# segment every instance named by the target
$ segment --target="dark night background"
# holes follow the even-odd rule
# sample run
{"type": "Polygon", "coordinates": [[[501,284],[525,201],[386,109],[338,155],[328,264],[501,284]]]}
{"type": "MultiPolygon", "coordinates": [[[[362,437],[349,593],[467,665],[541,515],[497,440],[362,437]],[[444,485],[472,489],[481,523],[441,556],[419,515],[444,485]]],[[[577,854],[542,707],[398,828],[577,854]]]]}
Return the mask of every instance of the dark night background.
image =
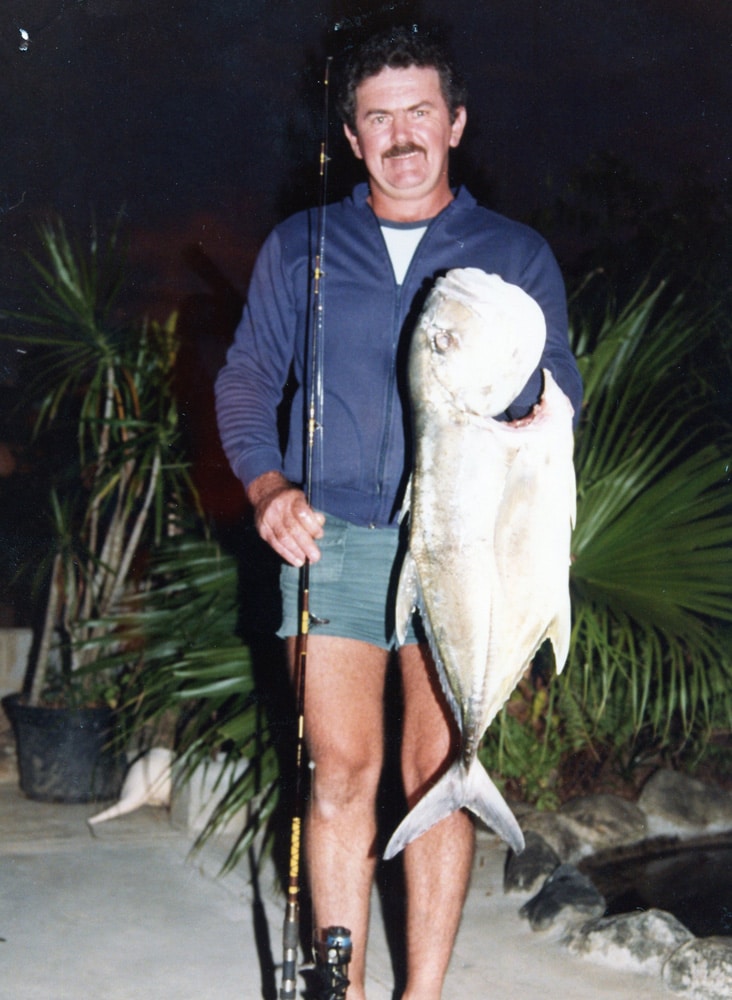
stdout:
{"type": "MultiPolygon", "coordinates": [[[[454,164],[455,181],[465,180],[478,198],[504,214],[532,223],[552,242],[570,284],[599,264],[631,287],[638,284],[648,264],[665,247],[665,266],[690,274],[701,271],[721,288],[728,282],[732,5],[726,0],[515,0],[433,2],[355,3],[313,0],[3,0],[0,9],[0,311],[30,307],[27,250],[38,250],[35,223],[54,211],[73,231],[84,234],[93,219],[106,226],[123,206],[131,253],[130,304],[163,318],[179,307],[188,342],[187,415],[210,509],[223,518],[235,516],[242,502],[220,458],[210,405],[210,386],[237,319],[254,256],[265,234],[284,214],[316,198],[318,149],[322,127],[322,72],[326,54],[348,43],[354,30],[389,20],[440,22],[463,70],[469,91],[467,134],[454,164]]],[[[334,122],[331,132],[330,196],[339,196],[354,178],[353,166],[334,122]]],[[[15,354],[0,347],[0,386],[18,392],[15,354]]]]}
{"type": "MultiPolygon", "coordinates": [[[[441,2],[363,3],[280,0],[3,0],[0,15],[0,244],[2,248],[2,306],[14,305],[23,251],[35,241],[30,221],[53,209],[81,228],[94,216],[103,224],[124,204],[135,258],[141,265],[138,292],[148,302],[174,306],[183,291],[202,288],[183,259],[185,247],[198,246],[242,293],[257,245],[283,212],[312,197],[320,129],[318,83],[326,52],[375,13],[383,18],[441,21],[470,87],[469,126],[459,165],[481,198],[510,216],[536,221],[566,190],[572,173],[598,155],[610,154],[615,181],[637,190],[640,211],[671,200],[693,184],[711,199],[728,185],[731,81],[732,6],[725,0],[497,0],[491,3],[441,2]],[[30,35],[24,52],[21,28],[30,35]]],[[[342,145],[333,139],[332,193],[352,178],[342,145]]],[[[558,254],[568,258],[575,247],[559,232],[558,254]]]]}

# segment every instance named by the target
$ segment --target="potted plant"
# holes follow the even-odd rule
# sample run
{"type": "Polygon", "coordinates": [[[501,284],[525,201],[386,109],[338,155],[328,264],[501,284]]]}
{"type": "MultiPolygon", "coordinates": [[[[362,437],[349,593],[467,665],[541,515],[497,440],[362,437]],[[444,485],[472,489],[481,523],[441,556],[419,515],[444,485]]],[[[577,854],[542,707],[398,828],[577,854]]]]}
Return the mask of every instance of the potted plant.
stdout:
{"type": "Polygon", "coordinates": [[[77,801],[115,796],[122,772],[111,738],[124,700],[128,674],[118,625],[132,595],[146,588],[146,556],[162,538],[175,532],[184,513],[198,506],[184,459],[175,394],[174,371],[177,347],[175,315],[167,323],[119,321],[115,308],[125,268],[116,228],[105,243],[93,232],[88,251],[71,242],[60,220],[41,227],[44,261],[35,260],[37,314],[16,318],[27,355],[24,376],[25,399],[35,414],[34,439],[50,469],[47,508],[51,545],[36,575],[46,594],[23,693],[5,699],[16,735],[21,785],[26,794],[39,799],[77,801]]]}

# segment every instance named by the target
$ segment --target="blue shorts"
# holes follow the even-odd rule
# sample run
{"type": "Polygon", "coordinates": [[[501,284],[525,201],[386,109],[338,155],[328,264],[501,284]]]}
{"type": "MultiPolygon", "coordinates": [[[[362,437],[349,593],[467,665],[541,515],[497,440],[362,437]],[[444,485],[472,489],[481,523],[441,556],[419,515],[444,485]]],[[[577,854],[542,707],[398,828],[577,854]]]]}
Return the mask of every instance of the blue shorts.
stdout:
{"type": "MultiPolygon", "coordinates": [[[[373,528],[358,526],[328,515],[324,529],[324,537],[317,542],[321,552],[321,559],[310,566],[309,607],[312,618],[322,620],[311,625],[310,635],[326,635],[360,640],[386,650],[395,647],[395,607],[399,573],[406,548],[405,532],[396,528],[373,528]]],[[[301,570],[284,563],[279,574],[282,599],[282,622],[277,634],[282,638],[298,634],[299,583],[301,570]]],[[[418,616],[415,612],[408,627],[404,644],[426,641],[418,616]]]]}

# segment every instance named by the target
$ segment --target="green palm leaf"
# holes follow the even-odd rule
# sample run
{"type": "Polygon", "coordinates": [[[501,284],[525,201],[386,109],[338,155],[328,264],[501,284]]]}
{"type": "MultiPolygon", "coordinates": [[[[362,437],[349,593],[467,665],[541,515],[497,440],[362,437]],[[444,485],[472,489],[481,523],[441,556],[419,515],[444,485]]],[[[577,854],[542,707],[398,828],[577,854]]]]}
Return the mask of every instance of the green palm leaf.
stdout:
{"type": "Polygon", "coordinates": [[[237,636],[239,605],[237,561],[213,541],[191,533],[168,539],[155,554],[152,567],[153,587],[135,598],[124,626],[125,645],[142,647],[138,689],[131,692],[138,729],[164,717],[172,708],[178,715],[177,740],[180,780],[186,780],[214,760],[224,762],[219,781],[225,791],[197,842],[197,847],[234,817],[247,817],[241,833],[226,859],[224,869],[234,866],[260,830],[266,826],[279,800],[279,765],[268,722],[265,699],[255,677],[251,651],[237,636]]]}
{"type": "MultiPolygon", "coordinates": [[[[586,383],[586,406],[577,440],[578,510],[571,575],[575,622],[566,681],[597,724],[612,700],[627,703],[636,732],[647,723],[667,734],[674,720],[680,717],[685,735],[710,722],[710,678],[730,675],[717,621],[732,621],[732,505],[728,491],[732,429],[715,415],[701,379],[695,379],[692,355],[715,331],[713,314],[693,315],[680,298],[665,303],[662,285],[650,293],[640,294],[616,319],[608,314],[590,353],[581,354],[591,341],[584,327],[575,334],[586,383]]],[[[732,717],[729,698],[713,707],[722,716],[732,717]]]]}
{"type": "Polygon", "coordinates": [[[609,304],[599,326],[576,300],[573,304],[573,345],[585,384],[585,400],[575,447],[578,498],[577,521],[572,540],[571,586],[573,621],[568,664],[547,702],[538,688],[519,739],[515,712],[527,714],[526,691],[516,692],[513,715],[505,712],[486,735],[483,757],[507,776],[523,775],[524,791],[535,799],[546,799],[545,782],[532,763],[551,748],[552,763],[584,746],[598,757],[600,746],[613,746],[618,757],[631,758],[639,735],[665,754],[703,743],[713,728],[732,726],[732,667],[725,639],[732,612],[732,498],[730,491],[732,424],[719,407],[695,360],[714,353],[721,324],[729,321],[711,309],[693,311],[680,296],[672,298],[663,284],[651,290],[644,286],[623,310],[609,304]]]}

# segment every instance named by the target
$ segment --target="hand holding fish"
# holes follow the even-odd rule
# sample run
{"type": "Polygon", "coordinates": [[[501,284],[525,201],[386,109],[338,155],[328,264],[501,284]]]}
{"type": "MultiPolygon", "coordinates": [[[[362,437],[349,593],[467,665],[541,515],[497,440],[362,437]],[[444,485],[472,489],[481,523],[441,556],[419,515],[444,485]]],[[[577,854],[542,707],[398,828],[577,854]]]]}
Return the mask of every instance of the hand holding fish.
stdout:
{"type": "Polygon", "coordinates": [[[323,536],[322,526],[325,519],[322,513],[314,510],[308,503],[302,490],[294,486],[279,472],[274,471],[265,473],[254,481],[248,491],[248,497],[254,509],[255,525],[260,536],[285,560],[296,567],[302,566],[306,560],[312,563],[319,561],[320,551],[314,540],[323,536]]]}

